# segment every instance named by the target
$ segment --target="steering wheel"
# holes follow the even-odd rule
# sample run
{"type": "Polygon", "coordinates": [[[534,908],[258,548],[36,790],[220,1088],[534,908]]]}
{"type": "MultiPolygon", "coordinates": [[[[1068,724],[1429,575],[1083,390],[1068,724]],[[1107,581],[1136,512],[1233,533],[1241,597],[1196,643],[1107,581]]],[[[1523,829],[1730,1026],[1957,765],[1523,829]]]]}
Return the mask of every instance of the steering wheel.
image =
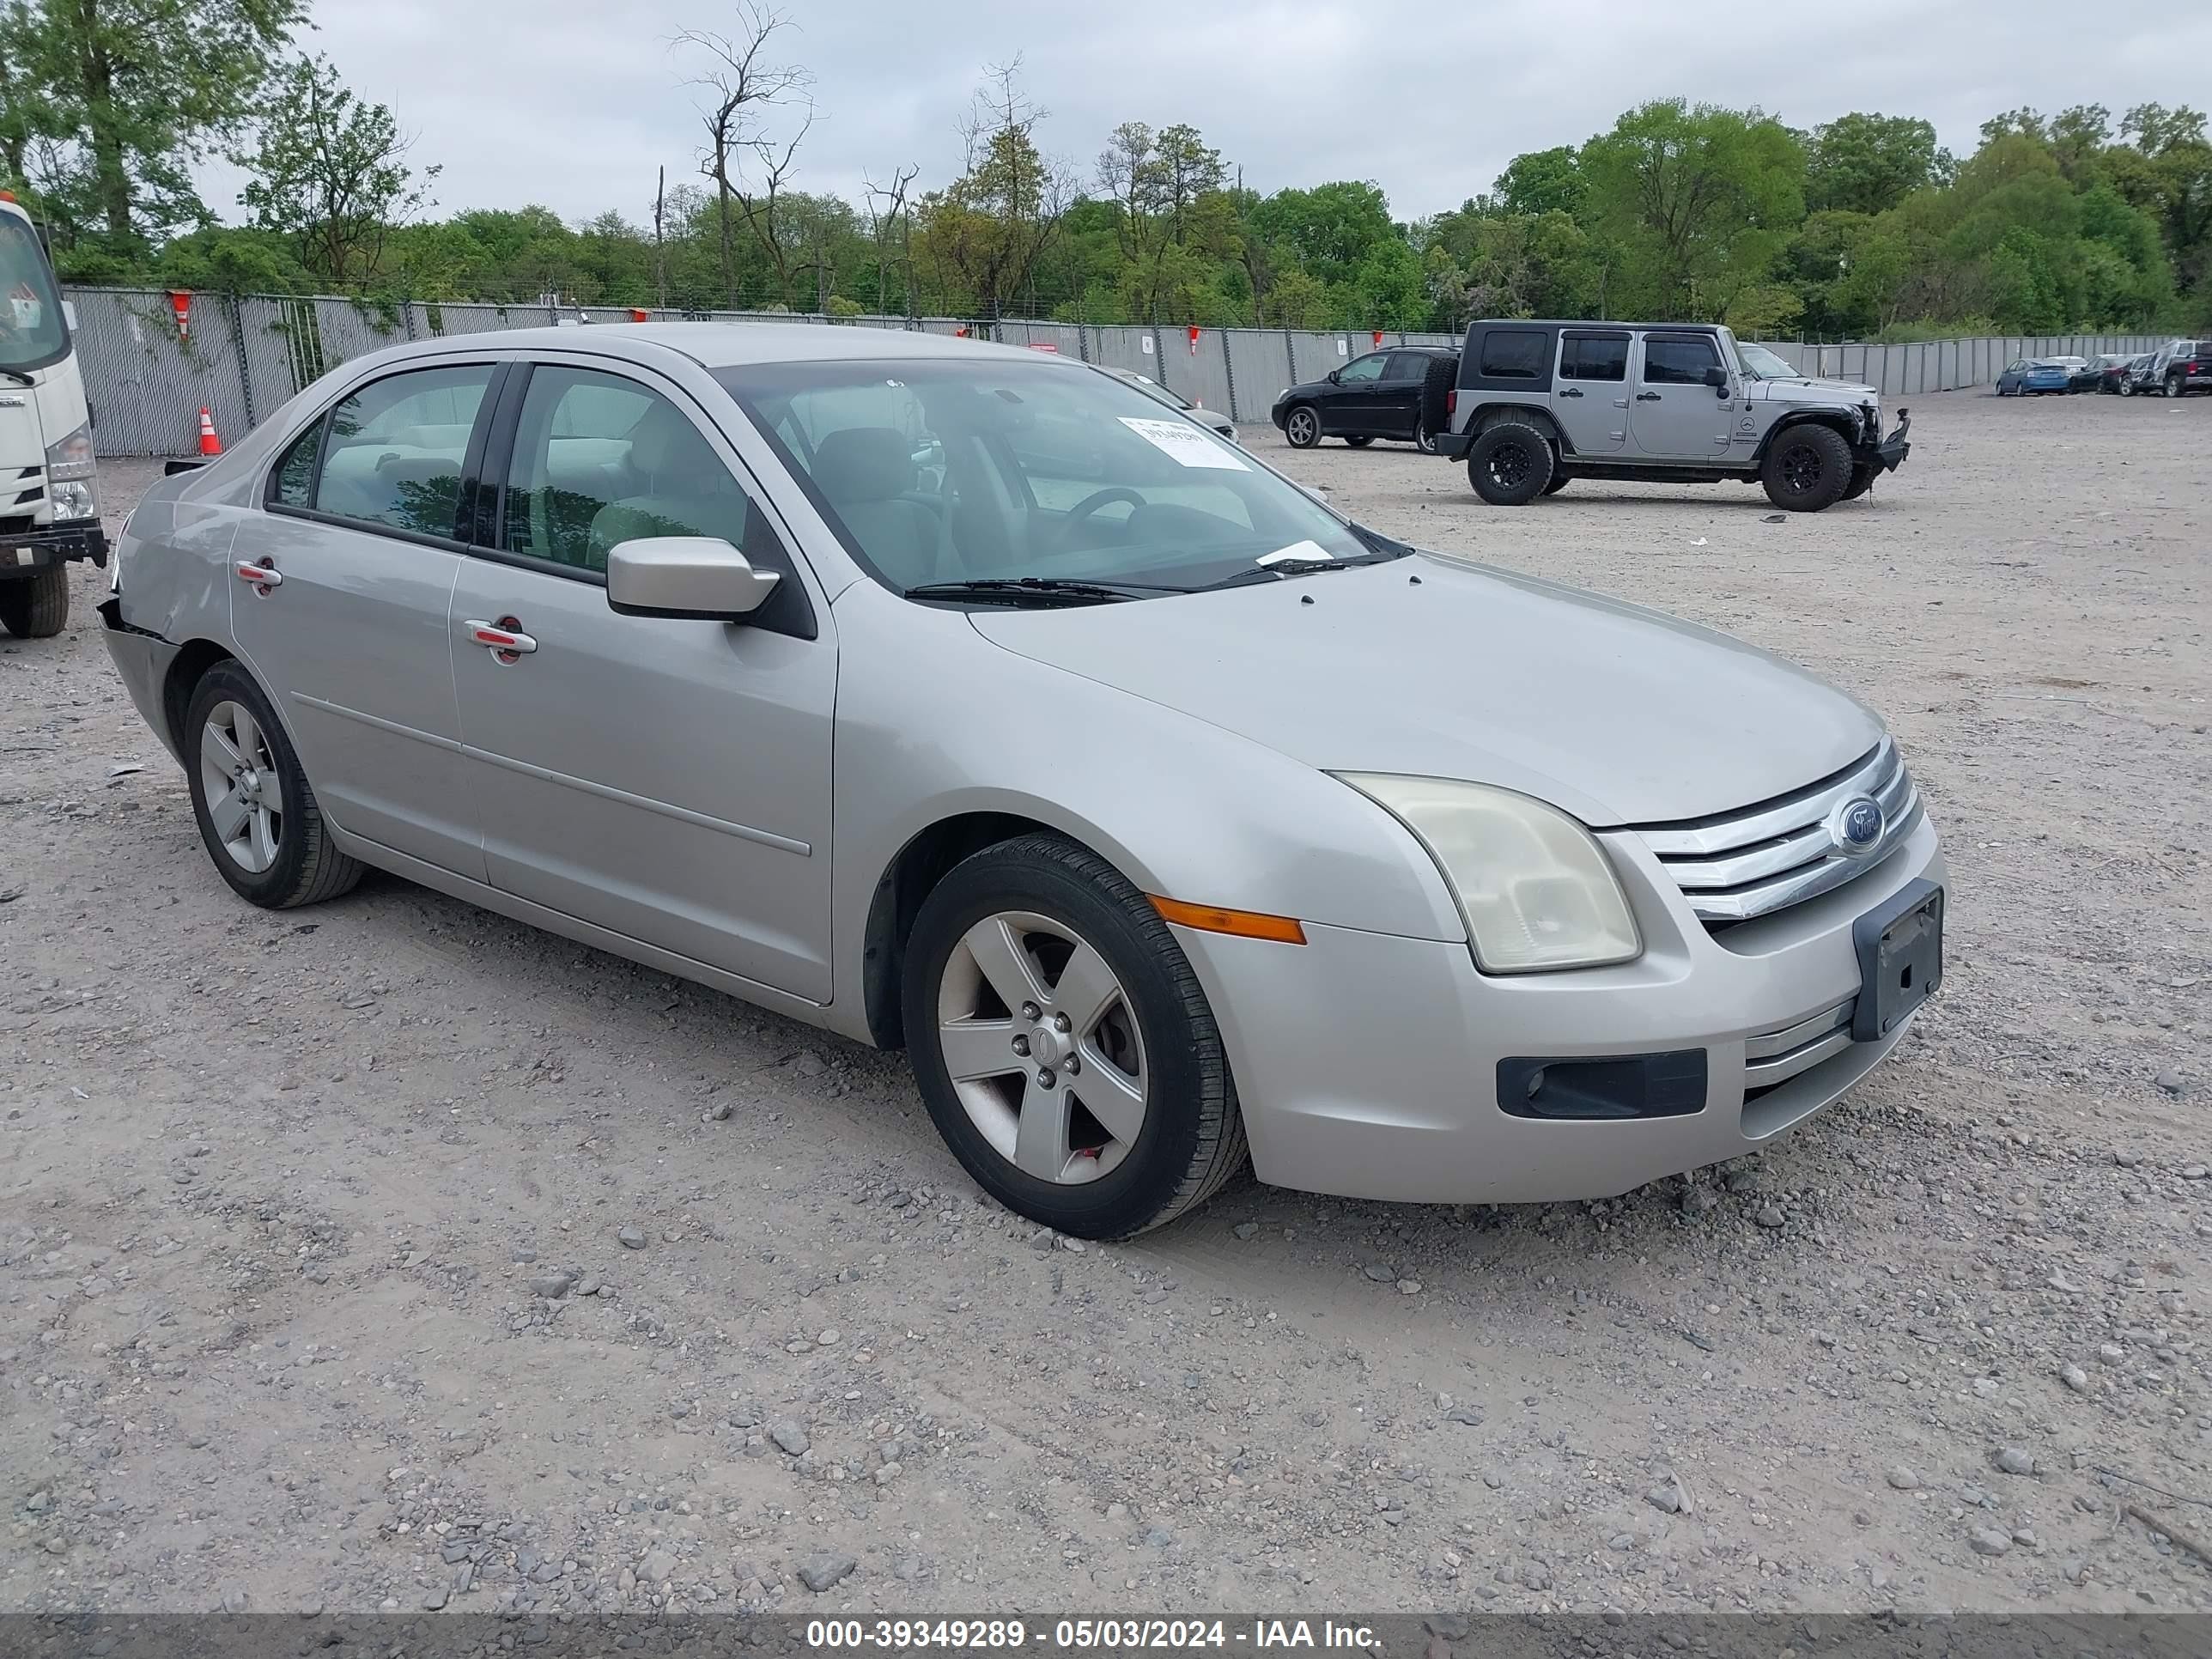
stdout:
{"type": "Polygon", "coordinates": [[[1059,526],[1058,538],[1064,546],[1075,526],[1103,507],[1118,501],[1127,502],[1134,509],[1148,506],[1144,497],[1131,488],[1113,486],[1097,489],[1069,509],[1059,526]]]}

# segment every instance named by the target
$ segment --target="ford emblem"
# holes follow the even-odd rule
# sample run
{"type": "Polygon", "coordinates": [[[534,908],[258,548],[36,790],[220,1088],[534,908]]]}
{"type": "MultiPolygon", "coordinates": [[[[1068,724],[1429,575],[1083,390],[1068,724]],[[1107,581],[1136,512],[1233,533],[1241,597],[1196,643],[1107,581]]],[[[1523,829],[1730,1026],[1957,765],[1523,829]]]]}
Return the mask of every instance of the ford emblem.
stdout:
{"type": "Polygon", "coordinates": [[[1859,797],[1845,801],[1838,811],[1833,822],[1834,838],[1841,850],[1854,854],[1866,853],[1880,843],[1887,823],[1881,806],[1870,797],[1859,797]]]}

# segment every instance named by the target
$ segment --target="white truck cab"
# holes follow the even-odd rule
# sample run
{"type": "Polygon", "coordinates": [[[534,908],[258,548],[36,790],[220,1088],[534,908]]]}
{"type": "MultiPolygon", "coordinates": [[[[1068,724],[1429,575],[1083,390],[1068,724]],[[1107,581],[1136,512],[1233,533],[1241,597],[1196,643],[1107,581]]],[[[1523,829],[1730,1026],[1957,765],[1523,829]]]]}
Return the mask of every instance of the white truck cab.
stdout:
{"type": "Polygon", "coordinates": [[[82,559],[105,567],[108,544],[102,531],[90,411],[64,309],[45,246],[29,215],[7,192],[0,192],[0,628],[23,638],[58,635],[66,623],[69,605],[68,562],[82,559]]]}

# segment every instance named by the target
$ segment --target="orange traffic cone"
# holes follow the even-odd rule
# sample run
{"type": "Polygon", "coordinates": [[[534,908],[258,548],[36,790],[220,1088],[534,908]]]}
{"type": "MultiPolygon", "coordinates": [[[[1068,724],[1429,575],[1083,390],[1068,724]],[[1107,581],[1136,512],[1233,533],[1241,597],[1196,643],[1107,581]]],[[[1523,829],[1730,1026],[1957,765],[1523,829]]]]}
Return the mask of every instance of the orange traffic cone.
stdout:
{"type": "Polygon", "coordinates": [[[213,423],[210,407],[203,405],[199,412],[199,452],[204,456],[220,456],[222,453],[222,447],[213,423]]]}

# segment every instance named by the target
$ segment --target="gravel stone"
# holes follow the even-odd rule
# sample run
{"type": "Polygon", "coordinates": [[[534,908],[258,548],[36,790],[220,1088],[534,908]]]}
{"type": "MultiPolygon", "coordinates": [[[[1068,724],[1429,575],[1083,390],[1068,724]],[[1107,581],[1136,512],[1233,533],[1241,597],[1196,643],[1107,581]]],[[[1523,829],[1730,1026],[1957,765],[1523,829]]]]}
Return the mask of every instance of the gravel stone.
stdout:
{"type": "Polygon", "coordinates": [[[805,1454],[809,1449],[811,1443],[807,1431],[802,1424],[793,1419],[775,1419],[768,1423],[766,1431],[769,1437],[782,1451],[794,1457],[805,1454]]]}
{"type": "Polygon", "coordinates": [[[797,1570],[799,1578],[809,1590],[818,1594],[828,1590],[857,1569],[857,1560],[850,1555],[823,1553],[812,1556],[799,1564],[797,1570]]]}
{"type": "Polygon", "coordinates": [[[648,1236],[642,1229],[634,1224],[625,1224],[618,1230],[617,1236],[618,1243],[625,1249],[638,1250],[645,1249],[648,1242],[648,1236]]]}

